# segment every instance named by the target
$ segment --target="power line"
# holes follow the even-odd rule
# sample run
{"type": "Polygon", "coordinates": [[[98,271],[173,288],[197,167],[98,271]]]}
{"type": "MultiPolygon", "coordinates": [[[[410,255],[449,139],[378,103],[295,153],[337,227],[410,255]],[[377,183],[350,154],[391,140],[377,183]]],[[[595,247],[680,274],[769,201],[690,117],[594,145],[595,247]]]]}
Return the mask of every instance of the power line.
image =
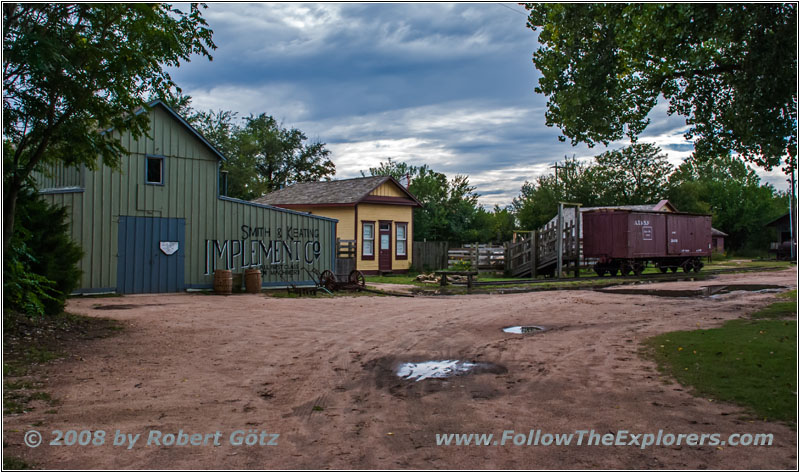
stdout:
{"type": "Polygon", "coordinates": [[[503,3],[496,3],[496,5],[498,5],[508,9],[514,12],[524,16],[526,17],[529,16],[525,13],[509,6],[503,3]]]}

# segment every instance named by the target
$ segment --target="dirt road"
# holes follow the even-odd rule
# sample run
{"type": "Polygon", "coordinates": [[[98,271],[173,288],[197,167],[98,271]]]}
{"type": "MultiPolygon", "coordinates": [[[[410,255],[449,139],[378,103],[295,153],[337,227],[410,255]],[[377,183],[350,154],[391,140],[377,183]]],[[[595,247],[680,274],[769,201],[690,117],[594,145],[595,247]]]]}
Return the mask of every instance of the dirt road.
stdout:
{"type": "MultiPolygon", "coordinates": [[[[632,468],[707,469],[795,469],[796,433],[784,424],[747,420],[741,408],[690,395],[684,388],[661,377],[652,363],[638,356],[641,340],[666,331],[717,327],[727,320],[742,317],[774,300],[774,294],[736,292],[711,298],[673,299],[639,295],[610,294],[581,290],[502,295],[403,298],[366,296],[329,299],[283,299],[252,295],[220,296],[177,294],[70,300],[68,311],[120,320],[126,329],[116,337],[89,341],[73,348],[73,356],[46,366],[47,388],[61,403],[52,414],[39,410],[4,418],[6,453],[51,469],[230,469],[383,468],[528,469],[632,468]],[[773,433],[775,442],[770,447],[658,446],[513,446],[436,446],[436,433],[488,433],[499,439],[505,429],[527,434],[532,428],[547,433],[570,433],[578,430],[683,433],[773,433]],[[415,382],[401,380],[394,373],[400,363],[428,360],[463,360],[496,364],[496,368],[479,374],[415,382]],[[220,446],[145,446],[150,430],[176,433],[181,429],[188,434],[221,432],[220,446]],[[104,430],[109,437],[103,446],[47,446],[54,430],[104,430]],[[230,446],[229,434],[237,430],[277,433],[276,446],[230,446]],[[542,325],[550,330],[529,336],[501,332],[505,325],[542,325]],[[143,435],[132,448],[111,445],[115,431],[143,435]],[[44,434],[45,443],[34,450],[23,445],[23,433],[35,428],[44,434]]],[[[665,283],[647,286],[675,289],[726,283],[777,284],[796,289],[797,270],[723,275],[712,281],[665,283]]]]}

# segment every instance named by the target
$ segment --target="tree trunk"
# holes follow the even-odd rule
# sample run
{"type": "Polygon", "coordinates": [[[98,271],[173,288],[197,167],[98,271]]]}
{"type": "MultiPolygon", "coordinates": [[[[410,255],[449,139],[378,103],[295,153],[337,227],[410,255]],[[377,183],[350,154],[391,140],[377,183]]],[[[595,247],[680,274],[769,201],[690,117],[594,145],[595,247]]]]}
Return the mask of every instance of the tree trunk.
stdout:
{"type": "Polygon", "coordinates": [[[4,242],[3,254],[4,260],[7,260],[7,255],[11,239],[13,235],[16,207],[20,186],[12,178],[6,190],[3,206],[4,232],[3,238],[4,242]]]}

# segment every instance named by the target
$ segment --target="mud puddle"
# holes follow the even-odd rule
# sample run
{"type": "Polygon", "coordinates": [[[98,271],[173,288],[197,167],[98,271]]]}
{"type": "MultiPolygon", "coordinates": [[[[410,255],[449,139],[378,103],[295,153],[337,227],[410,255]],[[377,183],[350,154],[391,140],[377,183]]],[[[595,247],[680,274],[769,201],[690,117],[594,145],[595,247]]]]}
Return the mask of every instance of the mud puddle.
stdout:
{"type": "Polygon", "coordinates": [[[91,308],[97,310],[128,310],[141,307],[159,306],[163,306],[168,304],[109,304],[105,305],[96,305],[91,308]]]}
{"type": "Polygon", "coordinates": [[[606,289],[596,289],[597,292],[631,295],[647,295],[659,297],[684,298],[701,297],[710,297],[717,296],[734,292],[745,292],[770,293],[779,292],[786,289],[784,286],[774,285],[744,284],[736,285],[711,285],[695,289],[670,290],[658,289],[636,288],[606,289]]]}
{"type": "Polygon", "coordinates": [[[431,360],[433,361],[415,362],[409,362],[401,364],[396,371],[397,377],[406,380],[418,382],[427,379],[441,379],[470,374],[476,374],[486,372],[491,372],[495,373],[505,369],[491,363],[477,362],[471,362],[460,360],[431,360]]]}

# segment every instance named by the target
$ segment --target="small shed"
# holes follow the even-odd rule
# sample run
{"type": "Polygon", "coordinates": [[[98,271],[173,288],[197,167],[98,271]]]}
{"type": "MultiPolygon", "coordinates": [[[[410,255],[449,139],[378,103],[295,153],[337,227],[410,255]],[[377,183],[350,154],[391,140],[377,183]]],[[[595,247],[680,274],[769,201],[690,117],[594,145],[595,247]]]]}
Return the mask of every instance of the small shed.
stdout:
{"type": "Polygon", "coordinates": [[[712,227],[712,251],[719,253],[724,253],[724,238],[728,236],[727,234],[719,230],[712,227]]]}
{"type": "Polygon", "coordinates": [[[766,224],[765,227],[770,227],[775,229],[777,233],[777,240],[770,243],[770,252],[776,254],[777,259],[791,259],[793,243],[796,249],[796,244],[792,240],[793,234],[796,241],[796,235],[797,225],[796,218],[792,219],[789,212],[766,224]]]}

